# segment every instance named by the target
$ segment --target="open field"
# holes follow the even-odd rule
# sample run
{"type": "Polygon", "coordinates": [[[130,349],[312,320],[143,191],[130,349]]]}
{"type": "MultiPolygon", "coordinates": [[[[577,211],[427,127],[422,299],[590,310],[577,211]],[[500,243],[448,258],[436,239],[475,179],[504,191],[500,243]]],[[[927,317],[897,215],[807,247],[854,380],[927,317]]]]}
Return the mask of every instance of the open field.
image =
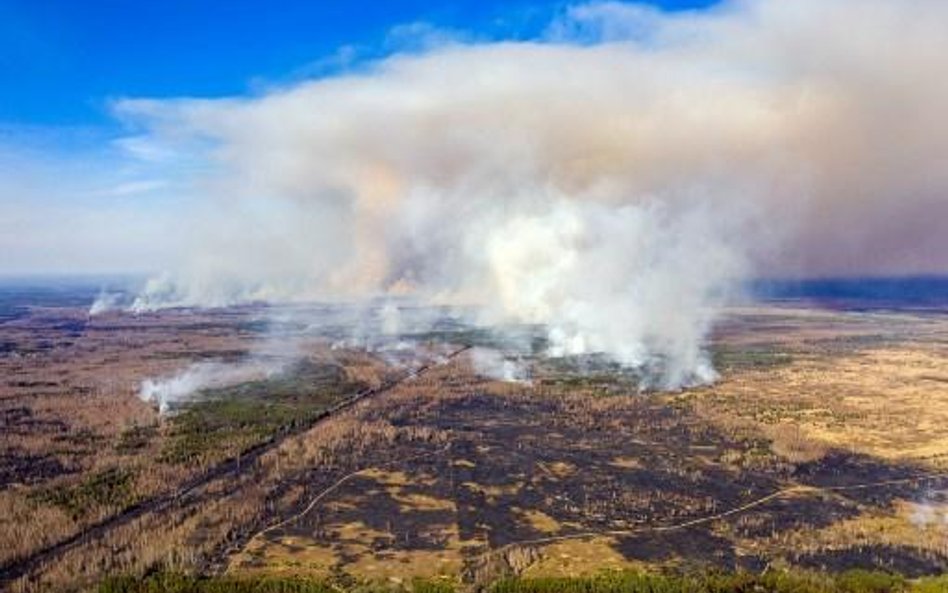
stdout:
{"type": "Polygon", "coordinates": [[[145,315],[109,314],[91,319],[71,302],[11,314],[0,326],[0,489],[0,560],[6,572],[67,539],[80,537],[6,583],[13,590],[83,590],[110,574],[142,574],[155,569],[242,578],[271,575],[349,582],[476,584],[514,577],[529,579],[584,577],[609,569],[659,572],[877,569],[919,578],[943,573],[948,561],[948,318],[935,312],[834,312],[789,304],[734,309],[715,334],[713,348],[721,379],[713,385],[674,393],[639,392],[634,378],[592,361],[551,360],[523,350],[507,357],[529,370],[530,382],[501,381],[484,375],[475,350],[444,356],[470,343],[504,348],[483,332],[452,329],[413,336],[411,352],[361,348],[350,341],[340,345],[331,331],[295,335],[291,360],[276,373],[204,391],[164,416],[137,396],[143,380],[173,375],[195,362],[240,363],[275,338],[263,309],[251,307],[202,312],[177,310],[145,315]],[[326,418],[320,414],[354,394],[385,387],[326,418]]]}

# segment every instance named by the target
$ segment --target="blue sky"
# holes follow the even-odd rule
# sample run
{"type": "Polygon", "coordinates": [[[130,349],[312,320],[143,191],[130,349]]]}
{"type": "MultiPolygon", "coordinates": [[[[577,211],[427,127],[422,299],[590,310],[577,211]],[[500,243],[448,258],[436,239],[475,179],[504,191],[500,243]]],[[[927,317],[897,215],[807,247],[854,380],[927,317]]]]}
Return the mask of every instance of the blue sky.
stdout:
{"type": "MultiPolygon", "coordinates": [[[[445,2],[426,0],[289,0],[264,2],[257,0],[82,0],[0,0],[0,126],[109,126],[108,100],[119,97],[226,96],[253,92],[256,86],[319,73],[341,49],[357,57],[371,58],[385,53],[393,27],[422,21],[438,28],[459,30],[488,38],[529,38],[537,35],[567,2],[457,0],[445,2]]],[[[710,0],[656,0],[650,3],[672,11],[710,5],[710,0]]]]}

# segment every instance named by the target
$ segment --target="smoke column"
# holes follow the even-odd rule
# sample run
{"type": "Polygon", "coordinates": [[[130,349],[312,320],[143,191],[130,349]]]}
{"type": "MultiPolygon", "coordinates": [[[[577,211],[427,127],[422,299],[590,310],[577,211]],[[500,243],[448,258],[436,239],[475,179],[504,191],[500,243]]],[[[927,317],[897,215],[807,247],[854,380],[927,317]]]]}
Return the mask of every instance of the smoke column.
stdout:
{"type": "Polygon", "coordinates": [[[167,413],[173,405],[190,399],[201,390],[222,388],[254,380],[265,379],[283,370],[284,365],[266,364],[255,361],[236,363],[206,362],[195,363],[175,374],[160,378],[149,378],[142,381],[139,393],[141,399],[158,407],[160,413],[167,413]]]}
{"type": "Polygon", "coordinates": [[[948,270],[948,234],[939,229],[948,216],[948,119],[942,116],[948,97],[944,57],[948,52],[948,4],[940,1],[850,0],[745,0],[698,12],[668,14],[635,5],[607,2],[567,7],[539,40],[511,42],[444,42],[415,53],[395,54],[347,73],[279,87],[255,97],[212,100],[124,100],[115,104],[118,115],[143,131],[134,141],[193,165],[198,198],[181,216],[185,258],[170,273],[154,278],[133,306],[139,310],[175,305],[216,306],[251,300],[363,299],[380,295],[409,295],[431,303],[479,305],[485,323],[512,321],[545,325],[552,354],[603,353],[646,372],[658,386],[671,388],[714,380],[704,343],[718,311],[741,282],[763,269],[766,275],[914,273],[948,270]]]}

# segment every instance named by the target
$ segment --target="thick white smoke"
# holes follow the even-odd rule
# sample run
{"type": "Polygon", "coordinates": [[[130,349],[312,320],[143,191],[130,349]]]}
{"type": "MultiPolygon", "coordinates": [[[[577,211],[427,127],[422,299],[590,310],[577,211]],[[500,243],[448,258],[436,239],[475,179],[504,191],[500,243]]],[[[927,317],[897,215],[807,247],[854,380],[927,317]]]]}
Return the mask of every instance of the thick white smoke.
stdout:
{"type": "Polygon", "coordinates": [[[661,203],[647,201],[637,204],[604,204],[563,200],[552,204],[548,212],[513,216],[485,236],[489,276],[494,285],[492,292],[505,313],[520,321],[548,326],[550,353],[557,356],[604,352],[624,364],[645,369],[667,387],[711,381],[715,375],[702,349],[716,309],[731,281],[744,275],[744,257],[738,243],[728,239],[726,225],[699,203],[671,212],[661,203]]]}
{"type": "Polygon", "coordinates": [[[499,350],[481,347],[477,347],[470,350],[470,357],[473,368],[477,373],[490,378],[502,381],[516,383],[529,383],[531,380],[529,366],[514,356],[506,355],[499,350]]]}
{"type": "Polygon", "coordinates": [[[104,313],[122,308],[122,294],[115,292],[109,292],[102,290],[93,302],[88,311],[89,315],[99,315],[104,313]]]}
{"type": "Polygon", "coordinates": [[[172,375],[160,378],[148,378],[142,381],[139,393],[141,399],[158,407],[160,413],[164,414],[175,404],[188,401],[202,390],[222,388],[252,381],[265,379],[285,369],[285,363],[267,363],[256,360],[238,363],[208,362],[193,363],[185,369],[172,375]]]}
{"type": "MultiPolygon", "coordinates": [[[[180,404],[188,402],[200,397],[203,391],[220,389],[254,381],[265,380],[290,370],[293,364],[305,359],[305,339],[298,333],[271,331],[266,339],[254,345],[252,351],[242,358],[232,361],[215,360],[195,362],[180,370],[163,376],[145,378],[141,383],[138,395],[143,401],[153,404],[162,415],[180,404]]],[[[256,320],[274,323],[280,321],[274,315],[256,320]]]]}
{"type": "Polygon", "coordinates": [[[715,376],[702,347],[719,304],[761,262],[766,274],[916,272],[948,269],[948,235],[940,230],[948,212],[948,121],[941,112],[948,101],[948,77],[941,76],[948,49],[948,4],[937,0],[749,0],[728,3],[709,11],[672,15],[620,3],[594,3],[568,9],[539,41],[441,45],[410,55],[395,55],[348,74],[296,84],[248,99],[119,102],[117,112],[146,129],[135,145],[151,144],[195,164],[205,199],[182,218],[188,257],[176,271],[152,281],[134,305],[139,310],[171,305],[220,305],[249,300],[296,300],[409,294],[435,301],[481,305],[488,319],[545,324],[554,353],[602,352],[649,371],[668,387],[709,381],[715,376]]]}

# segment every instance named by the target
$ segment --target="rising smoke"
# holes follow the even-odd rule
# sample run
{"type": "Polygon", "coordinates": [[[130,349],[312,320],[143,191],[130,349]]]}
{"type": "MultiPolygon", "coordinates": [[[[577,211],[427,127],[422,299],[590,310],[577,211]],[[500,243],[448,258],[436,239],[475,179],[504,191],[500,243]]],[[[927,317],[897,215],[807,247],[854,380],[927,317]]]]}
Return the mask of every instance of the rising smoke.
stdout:
{"type": "Polygon", "coordinates": [[[917,527],[922,528],[933,528],[948,531],[948,507],[945,490],[940,492],[929,492],[920,500],[908,503],[908,517],[911,523],[917,527]]]}
{"type": "Polygon", "coordinates": [[[168,412],[172,406],[189,400],[204,390],[219,389],[251,381],[263,380],[283,371],[286,367],[285,363],[270,362],[266,363],[259,360],[251,360],[238,363],[208,362],[194,363],[179,372],[160,378],[148,378],[142,381],[138,395],[142,400],[155,405],[162,414],[168,412]]]}
{"type": "Polygon", "coordinates": [[[353,72],[278,88],[257,97],[214,100],[124,100],[115,107],[123,119],[145,128],[136,145],[153,145],[197,165],[202,200],[181,217],[187,256],[173,272],[153,279],[134,304],[136,310],[182,305],[214,306],[254,300],[289,301],[407,295],[430,302],[479,305],[486,323],[513,321],[547,326],[551,354],[605,353],[624,364],[644,370],[665,388],[700,383],[715,378],[704,345],[718,309],[750,274],[912,273],[948,269],[948,235],[939,228],[948,217],[948,117],[948,77],[942,76],[948,48],[948,4],[938,0],[747,0],[728,2],[712,10],[671,15],[643,7],[609,2],[574,6],[559,16],[542,39],[528,42],[443,43],[416,53],[392,55],[353,72]]]}

